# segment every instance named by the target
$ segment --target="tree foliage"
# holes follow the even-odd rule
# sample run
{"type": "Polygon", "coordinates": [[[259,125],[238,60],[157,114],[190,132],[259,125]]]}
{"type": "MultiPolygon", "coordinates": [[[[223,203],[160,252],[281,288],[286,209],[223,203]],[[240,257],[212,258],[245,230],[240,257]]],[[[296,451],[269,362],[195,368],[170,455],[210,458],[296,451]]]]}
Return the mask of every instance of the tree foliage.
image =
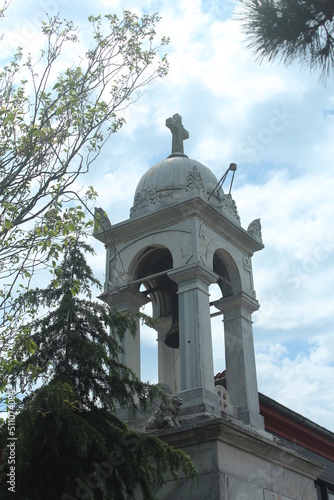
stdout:
{"type": "MultiPolygon", "coordinates": [[[[2,331],[0,349],[9,346],[16,328],[15,320],[20,316],[19,302],[14,299],[28,287],[32,276],[41,265],[52,268],[52,261],[56,260],[67,237],[85,218],[84,206],[76,207],[77,197],[75,182],[79,176],[87,172],[109,137],[120,129],[125,122],[121,112],[139,97],[141,91],[152,79],[166,74],[168,65],[164,55],[160,60],[156,53],[169,41],[164,38],[156,42],[155,28],[160,19],[157,14],[145,15],[141,18],[125,10],[121,19],[114,15],[89,17],[91,35],[85,41],[86,50],[81,51],[83,55],[67,69],[62,57],[79,45],[79,31],[73,24],[56,16],[41,25],[45,44],[38,60],[24,54],[23,48],[19,48],[12,59],[0,71],[0,327],[2,331]]],[[[94,198],[96,194],[91,187],[82,201],[94,198]]]]}
{"type": "Polygon", "coordinates": [[[260,60],[266,59],[270,61],[277,59],[288,65],[297,59],[303,66],[320,72],[321,77],[324,81],[332,75],[334,66],[334,0],[240,0],[241,6],[240,18],[250,46],[260,60]]]}
{"type": "MultiPolygon", "coordinates": [[[[117,360],[121,349],[119,341],[128,329],[134,334],[137,325],[134,316],[122,313],[90,299],[91,286],[98,284],[86,262],[85,253],[92,250],[88,245],[72,238],[64,250],[64,259],[59,267],[59,282],[56,288],[52,283],[46,289],[32,289],[19,299],[28,305],[37,302],[45,313],[27,325],[25,336],[34,346],[29,354],[19,339],[14,347],[17,363],[7,376],[7,385],[19,384],[21,391],[32,390],[18,405],[16,421],[17,450],[16,473],[16,496],[21,499],[48,500],[93,499],[116,498],[120,500],[132,497],[138,487],[146,500],[153,499],[154,485],[162,483],[167,472],[177,479],[180,470],[191,477],[196,477],[196,471],[190,459],[182,451],[174,449],[156,437],[135,432],[116,416],[116,406],[136,409],[135,396],[143,409],[160,394],[157,389],[138,380],[134,373],[117,360]]],[[[8,451],[4,451],[0,468],[2,479],[2,498],[8,498],[6,479],[8,451]]],[[[4,424],[0,433],[2,450],[6,450],[7,428],[4,424]]]]}

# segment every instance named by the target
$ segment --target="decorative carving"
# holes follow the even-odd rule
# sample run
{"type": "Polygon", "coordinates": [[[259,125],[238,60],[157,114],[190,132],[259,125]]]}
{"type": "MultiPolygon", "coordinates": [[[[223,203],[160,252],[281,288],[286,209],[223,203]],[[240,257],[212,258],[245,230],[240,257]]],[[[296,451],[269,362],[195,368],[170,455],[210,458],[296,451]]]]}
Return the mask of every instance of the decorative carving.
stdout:
{"type": "Polygon", "coordinates": [[[203,181],[201,175],[198,171],[196,165],[194,165],[192,171],[188,173],[186,180],[186,184],[185,188],[187,192],[188,191],[195,189],[203,190],[204,192],[203,181]]]}
{"type": "Polygon", "coordinates": [[[99,233],[97,232],[105,231],[111,228],[111,223],[106,212],[101,208],[95,208],[94,219],[94,233],[99,233]]]}
{"type": "Polygon", "coordinates": [[[204,241],[206,239],[205,232],[203,224],[201,224],[199,228],[199,238],[203,238],[204,241]]]}
{"type": "Polygon", "coordinates": [[[113,258],[109,260],[108,267],[109,282],[113,284],[115,280],[115,258],[113,258]]]}
{"type": "Polygon", "coordinates": [[[244,269],[250,272],[251,268],[251,264],[250,257],[247,253],[244,253],[243,260],[243,265],[244,269]]]}
{"type": "Polygon", "coordinates": [[[152,415],[148,420],[145,431],[153,430],[174,428],[181,426],[177,418],[178,413],[181,405],[182,405],[182,399],[175,395],[170,395],[170,399],[169,402],[162,402],[159,407],[152,415]]]}
{"type": "Polygon", "coordinates": [[[222,206],[223,210],[227,212],[237,219],[239,221],[240,221],[240,217],[239,217],[236,204],[231,195],[232,194],[224,194],[221,202],[220,206],[222,206]]]}
{"type": "Polygon", "coordinates": [[[159,199],[158,195],[157,194],[154,190],[148,189],[146,189],[142,191],[138,193],[137,193],[134,199],[134,204],[131,210],[131,211],[135,211],[156,203],[159,199]]]}
{"type": "Polygon", "coordinates": [[[219,405],[222,411],[227,414],[232,416],[237,417],[238,411],[237,413],[237,409],[230,401],[229,395],[225,387],[221,385],[216,385],[215,387],[215,391],[218,396],[219,400],[219,405]]]}
{"type": "Polygon", "coordinates": [[[224,196],[225,196],[221,187],[220,185],[216,190],[215,193],[217,197],[219,203],[221,202],[224,196]]]}
{"type": "Polygon", "coordinates": [[[250,223],[247,229],[247,231],[251,237],[257,241],[262,244],[262,239],[261,226],[260,219],[256,219],[250,223]]]}

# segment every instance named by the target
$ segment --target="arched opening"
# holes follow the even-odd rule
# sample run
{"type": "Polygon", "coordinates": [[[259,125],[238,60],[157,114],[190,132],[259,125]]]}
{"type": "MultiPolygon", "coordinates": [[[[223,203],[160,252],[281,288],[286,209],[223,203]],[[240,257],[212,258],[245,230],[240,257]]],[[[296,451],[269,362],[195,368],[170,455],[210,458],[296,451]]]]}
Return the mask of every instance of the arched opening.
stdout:
{"type": "MultiPolygon", "coordinates": [[[[212,340],[213,356],[214,372],[215,376],[218,372],[222,372],[226,368],[225,363],[225,350],[223,330],[223,315],[218,309],[211,305],[210,310],[210,314],[211,332],[212,340]]],[[[217,282],[210,285],[209,289],[210,297],[210,305],[221,299],[221,290],[217,282]]]]}
{"type": "Polygon", "coordinates": [[[227,251],[222,249],[218,249],[214,254],[213,259],[213,271],[219,275],[218,284],[221,290],[222,297],[226,297],[238,295],[241,289],[241,284],[240,275],[236,265],[233,259],[227,251]]]}
{"type": "Polygon", "coordinates": [[[178,323],[176,332],[170,327],[177,322],[178,306],[177,284],[168,277],[168,271],[173,270],[173,260],[171,252],[165,247],[156,245],[145,248],[136,260],[136,265],[133,274],[136,289],[151,300],[141,311],[157,320],[153,330],[145,325],[141,325],[141,377],[144,382],[148,380],[153,383],[162,382],[176,386],[170,382],[173,377],[167,372],[172,370],[172,366],[178,353],[168,351],[178,351],[178,323]],[[172,331],[176,334],[172,336],[172,346],[165,347],[167,343],[171,341],[171,336],[166,340],[167,334],[172,331]]]}
{"type": "Polygon", "coordinates": [[[223,319],[223,315],[221,311],[215,307],[215,303],[226,297],[231,297],[239,294],[241,288],[241,284],[239,272],[235,263],[231,256],[224,249],[219,249],[214,253],[213,260],[213,270],[219,277],[216,283],[210,286],[210,308],[211,326],[213,353],[214,371],[215,375],[222,372],[226,368],[225,364],[225,351],[223,319]]]}
{"type": "MultiPolygon", "coordinates": [[[[157,332],[141,321],[140,330],[140,362],[141,372],[140,377],[142,381],[149,382],[154,384],[158,382],[158,339],[157,332]]],[[[144,306],[139,311],[151,318],[153,315],[152,304],[150,302],[144,306]]],[[[145,290],[145,288],[142,284],[139,291],[145,290]]]]}
{"type": "Polygon", "coordinates": [[[171,253],[166,247],[154,246],[150,246],[145,249],[137,260],[137,266],[134,273],[134,280],[138,282],[138,286],[143,285],[145,290],[141,291],[152,300],[153,314],[155,318],[161,318],[170,315],[172,312],[174,303],[177,298],[177,285],[168,277],[167,272],[173,269],[173,261],[171,253]]]}

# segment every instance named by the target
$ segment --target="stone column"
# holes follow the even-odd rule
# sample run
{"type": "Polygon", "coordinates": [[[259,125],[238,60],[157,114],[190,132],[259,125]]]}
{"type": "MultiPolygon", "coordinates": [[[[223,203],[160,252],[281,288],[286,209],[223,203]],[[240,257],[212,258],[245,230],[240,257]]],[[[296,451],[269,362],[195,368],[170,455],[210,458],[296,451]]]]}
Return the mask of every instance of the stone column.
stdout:
{"type": "MultiPolygon", "coordinates": [[[[109,293],[105,301],[112,307],[115,307],[121,311],[139,311],[140,308],[151,300],[147,298],[141,293],[129,288],[124,288],[124,289],[109,293]]],[[[126,366],[134,371],[137,377],[141,380],[140,363],[140,328],[139,317],[137,320],[137,331],[134,338],[130,332],[131,331],[127,331],[121,344],[125,352],[120,354],[119,361],[126,366]]]]}
{"type": "Polygon", "coordinates": [[[156,327],[155,327],[158,333],[158,379],[160,384],[167,384],[170,388],[173,394],[175,394],[180,391],[180,350],[170,348],[164,343],[166,334],[171,326],[171,316],[167,317],[159,318],[156,327]]]}
{"type": "Polygon", "coordinates": [[[259,413],[259,403],[255,359],[251,314],[259,308],[259,303],[249,296],[242,292],[238,297],[227,297],[215,302],[215,306],[223,312],[224,316],[225,349],[226,367],[226,384],[231,402],[238,410],[238,417],[246,423],[251,424],[259,428],[264,429],[264,422],[263,418],[259,413]]]}
{"type": "Polygon", "coordinates": [[[179,306],[180,366],[180,380],[181,398],[185,400],[182,409],[192,406],[198,407],[200,411],[214,411],[218,403],[218,399],[214,391],[214,378],[212,344],[210,316],[209,294],[208,285],[217,281],[217,275],[211,271],[196,263],[178,270],[174,270],[168,273],[169,277],[178,284],[179,306]]]}

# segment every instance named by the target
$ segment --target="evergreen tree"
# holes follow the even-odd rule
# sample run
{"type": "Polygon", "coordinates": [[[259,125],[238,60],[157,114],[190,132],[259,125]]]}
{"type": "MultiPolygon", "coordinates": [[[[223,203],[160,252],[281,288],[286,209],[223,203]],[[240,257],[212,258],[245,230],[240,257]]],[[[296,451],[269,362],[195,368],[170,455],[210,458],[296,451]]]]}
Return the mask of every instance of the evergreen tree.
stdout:
{"type": "MultiPolygon", "coordinates": [[[[133,372],[117,360],[121,349],[119,342],[128,328],[134,334],[136,325],[135,318],[91,300],[90,289],[98,283],[86,261],[85,253],[93,251],[88,245],[73,238],[65,248],[63,261],[58,270],[58,287],[53,283],[45,289],[30,290],[24,299],[28,302],[38,302],[45,314],[25,327],[26,339],[34,347],[30,355],[26,355],[25,343],[18,339],[16,349],[16,364],[11,373],[8,383],[19,383],[22,390],[30,388],[30,392],[19,405],[16,421],[16,498],[23,500],[123,499],[132,498],[136,489],[141,490],[145,499],[154,499],[153,486],[162,482],[167,471],[177,480],[179,470],[192,478],[196,477],[196,471],[188,456],[180,450],[176,450],[154,436],[135,432],[116,416],[116,405],[135,408],[135,394],[143,408],[160,393],[158,389],[140,381],[133,372]]],[[[7,424],[4,423],[0,432],[2,455],[0,498],[13,498],[6,481],[8,472],[7,424]]]]}
{"type": "Polygon", "coordinates": [[[276,59],[281,60],[285,65],[297,60],[312,70],[320,70],[321,78],[325,80],[332,75],[334,59],[334,0],[240,0],[242,7],[241,20],[249,42],[249,47],[253,48],[261,61],[266,58],[270,61],[276,59]]]}

